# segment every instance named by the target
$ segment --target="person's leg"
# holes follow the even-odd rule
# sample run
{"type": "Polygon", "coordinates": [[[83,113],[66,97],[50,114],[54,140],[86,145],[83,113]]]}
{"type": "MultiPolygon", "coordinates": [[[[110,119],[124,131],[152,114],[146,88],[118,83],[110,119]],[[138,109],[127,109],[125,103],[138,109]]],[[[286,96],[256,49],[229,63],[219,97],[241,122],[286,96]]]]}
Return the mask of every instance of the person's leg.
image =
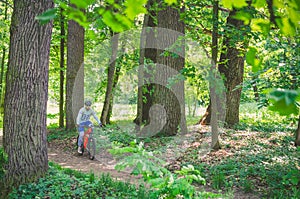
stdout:
{"type": "Polygon", "coordinates": [[[82,153],[82,151],[81,147],[83,143],[84,129],[84,125],[82,125],[80,124],[78,128],[79,135],[78,140],[78,153],[82,153]]]}

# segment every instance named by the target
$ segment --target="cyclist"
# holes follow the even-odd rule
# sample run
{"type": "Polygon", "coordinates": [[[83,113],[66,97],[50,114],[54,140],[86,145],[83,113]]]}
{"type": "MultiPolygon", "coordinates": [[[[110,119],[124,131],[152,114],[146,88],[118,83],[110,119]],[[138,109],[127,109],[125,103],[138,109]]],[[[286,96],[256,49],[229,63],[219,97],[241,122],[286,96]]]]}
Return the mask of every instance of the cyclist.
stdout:
{"type": "Polygon", "coordinates": [[[94,111],[91,108],[92,103],[90,100],[86,100],[83,107],[79,110],[76,121],[76,125],[78,128],[79,137],[78,140],[78,153],[82,154],[82,149],[81,147],[83,143],[84,130],[84,126],[85,127],[93,124],[92,123],[90,120],[90,116],[93,116],[94,118],[98,123],[100,127],[102,127],[102,123],[101,122],[94,111]]]}

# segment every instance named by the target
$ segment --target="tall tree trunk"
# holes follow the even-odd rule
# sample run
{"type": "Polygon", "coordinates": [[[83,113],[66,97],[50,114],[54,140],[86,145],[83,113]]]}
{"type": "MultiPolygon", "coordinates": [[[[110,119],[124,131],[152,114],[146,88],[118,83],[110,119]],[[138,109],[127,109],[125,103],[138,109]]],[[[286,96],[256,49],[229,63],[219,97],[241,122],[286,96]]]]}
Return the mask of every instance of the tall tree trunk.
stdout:
{"type": "MultiPolygon", "coordinates": [[[[111,119],[113,107],[114,94],[116,87],[117,86],[120,75],[121,67],[119,64],[118,66],[116,66],[114,78],[113,84],[112,93],[109,105],[109,109],[108,114],[106,120],[106,124],[110,124],[111,123],[111,119]]],[[[120,51],[123,52],[125,51],[120,51]]]]}
{"type": "Polygon", "coordinates": [[[138,87],[137,106],[137,115],[133,122],[136,124],[136,132],[139,132],[140,130],[140,124],[141,126],[143,122],[142,118],[143,112],[143,94],[144,76],[144,68],[143,64],[144,64],[145,49],[142,47],[145,46],[146,40],[146,33],[145,29],[147,21],[149,17],[146,13],[144,16],[143,26],[140,38],[140,42],[139,59],[138,78],[138,87]]]}
{"type": "Polygon", "coordinates": [[[236,11],[235,8],[232,12],[231,10],[227,19],[227,27],[234,32],[235,36],[233,37],[232,33],[226,33],[223,42],[223,49],[220,58],[219,70],[221,74],[223,74],[225,78],[226,98],[226,113],[225,122],[228,127],[231,127],[238,123],[239,123],[239,113],[240,99],[242,88],[244,69],[245,52],[249,44],[249,40],[245,34],[241,29],[244,25],[244,22],[240,20],[234,18],[236,11]]]}
{"type": "Polygon", "coordinates": [[[68,23],[67,47],[67,62],[66,85],[66,129],[75,129],[75,122],[79,109],[83,106],[84,102],[84,28],[80,26],[76,21],[70,20],[68,23]]]}
{"type": "Polygon", "coordinates": [[[118,50],[119,34],[112,34],[111,41],[111,48],[112,52],[109,64],[107,76],[107,84],[104,103],[101,116],[101,121],[105,126],[108,120],[107,119],[109,112],[109,107],[111,102],[112,96],[112,92],[113,88],[114,80],[115,69],[117,56],[118,50]]]}
{"type": "Polygon", "coordinates": [[[151,107],[153,103],[153,96],[154,84],[150,82],[152,82],[154,78],[154,65],[157,61],[157,54],[155,30],[154,28],[158,26],[155,22],[157,18],[157,12],[155,9],[151,9],[155,1],[151,0],[148,3],[148,9],[149,11],[146,30],[146,42],[144,47],[145,51],[144,62],[141,64],[144,64],[144,84],[142,88],[143,92],[143,100],[142,119],[143,123],[149,124],[150,123],[149,112],[151,107]]]}
{"type": "Polygon", "coordinates": [[[154,28],[158,26],[155,22],[157,18],[157,12],[155,9],[151,9],[155,1],[154,0],[148,0],[147,5],[148,14],[144,15],[143,29],[141,33],[140,55],[139,66],[140,64],[139,71],[140,75],[139,76],[138,99],[137,114],[137,118],[133,121],[140,126],[143,123],[150,124],[149,112],[153,102],[153,95],[152,95],[154,88],[153,80],[154,76],[154,65],[157,61],[157,56],[156,41],[155,30],[154,28]]]}
{"type": "MultiPolygon", "coordinates": [[[[120,75],[122,65],[119,63],[118,62],[123,59],[124,55],[123,53],[118,59],[117,57],[116,64],[114,77],[112,89],[112,93],[110,101],[108,114],[106,119],[106,123],[109,124],[111,123],[111,119],[113,108],[114,93],[118,83],[120,75]]],[[[126,38],[124,38],[122,44],[122,46],[120,52],[125,52],[126,42],[126,38]]]]}
{"type": "MultiPolygon", "coordinates": [[[[4,89],[3,83],[4,85],[4,80],[3,82],[5,75],[5,67],[6,51],[6,47],[3,47],[2,50],[1,69],[0,67],[0,99],[1,109],[0,111],[2,116],[3,112],[3,97],[4,91],[3,87],[4,89]]],[[[5,21],[7,20],[8,16],[8,3],[5,3],[4,20],[5,21]]],[[[6,37],[4,33],[4,37],[3,40],[6,37]]]]}
{"type": "Polygon", "coordinates": [[[0,75],[0,99],[1,109],[0,111],[2,116],[3,112],[3,95],[4,91],[3,86],[4,80],[3,82],[5,71],[4,66],[5,66],[6,50],[5,46],[2,50],[2,58],[1,62],[0,75]]]}
{"type": "Polygon", "coordinates": [[[61,8],[60,13],[60,26],[61,30],[60,35],[61,35],[60,42],[60,91],[59,110],[59,127],[62,128],[64,127],[64,84],[65,58],[64,60],[65,52],[65,18],[63,14],[63,8],[61,8]]]}
{"type": "Polygon", "coordinates": [[[184,42],[185,24],[180,18],[180,14],[179,10],[169,6],[166,6],[166,8],[159,11],[158,14],[158,28],[157,44],[159,44],[157,56],[156,79],[157,84],[155,85],[154,96],[154,104],[160,105],[159,110],[155,110],[155,119],[159,122],[157,126],[162,126],[162,128],[157,135],[162,136],[169,136],[177,134],[179,128],[183,133],[187,132],[185,112],[184,93],[184,82],[180,80],[177,81],[170,86],[168,85],[170,78],[180,75],[180,70],[184,68],[185,60],[185,47],[184,42]]]}
{"type": "Polygon", "coordinates": [[[34,0],[30,1],[22,0],[15,0],[12,18],[10,35],[9,61],[7,70],[6,89],[5,99],[4,122],[4,147],[5,151],[8,155],[8,162],[6,166],[6,171],[4,179],[4,185],[1,185],[1,191],[7,193],[11,187],[16,187],[23,183],[33,182],[45,174],[48,168],[46,124],[46,119],[48,91],[48,80],[49,58],[50,45],[52,29],[52,23],[42,25],[34,18],[55,5],[52,0],[34,0]]]}
{"type": "Polygon", "coordinates": [[[298,123],[298,127],[296,131],[296,137],[295,142],[295,146],[300,146],[300,117],[299,115],[298,123]]]}
{"type": "MultiPolygon", "coordinates": [[[[243,21],[234,18],[237,11],[235,8],[234,10],[230,11],[229,15],[227,19],[227,26],[226,30],[230,30],[225,34],[223,41],[223,47],[218,67],[219,72],[224,75],[225,80],[226,96],[226,107],[225,122],[228,127],[232,127],[239,122],[239,114],[240,98],[242,89],[241,86],[243,82],[245,52],[247,48],[249,43],[249,39],[247,35],[243,31],[245,26],[243,21]]],[[[199,123],[201,122],[207,124],[210,122],[210,118],[206,116],[206,120],[200,120],[199,123]]],[[[211,115],[206,113],[205,113],[207,115],[211,115]]],[[[251,1],[248,2],[251,4],[251,1]]]]}
{"type": "MultiPolygon", "coordinates": [[[[210,89],[211,109],[211,123],[212,139],[211,148],[215,150],[216,150],[220,149],[218,126],[218,108],[217,104],[219,100],[218,101],[218,97],[217,90],[218,90],[217,85],[215,81],[211,81],[210,84],[210,89]]],[[[214,74],[217,73],[217,69],[216,64],[217,66],[218,52],[218,10],[219,4],[218,0],[214,0],[213,3],[213,22],[212,43],[212,47],[211,45],[212,50],[211,73],[211,77],[212,77],[216,78],[214,74]]]]}

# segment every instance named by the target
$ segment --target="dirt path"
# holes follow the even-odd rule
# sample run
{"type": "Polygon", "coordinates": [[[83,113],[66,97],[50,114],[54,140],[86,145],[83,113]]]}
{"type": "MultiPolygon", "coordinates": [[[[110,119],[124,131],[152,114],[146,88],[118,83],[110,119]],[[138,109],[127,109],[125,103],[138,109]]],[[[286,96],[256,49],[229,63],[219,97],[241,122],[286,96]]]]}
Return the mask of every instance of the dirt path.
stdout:
{"type": "Polygon", "coordinates": [[[114,168],[117,162],[110,153],[103,149],[97,154],[94,160],[90,160],[86,152],[81,156],[78,155],[77,151],[63,151],[57,148],[50,143],[48,147],[48,157],[49,161],[56,163],[65,168],[69,168],[75,170],[87,173],[91,172],[100,177],[103,174],[109,174],[114,179],[135,184],[137,184],[143,180],[139,177],[130,175],[131,170],[119,171],[115,170],[114,168]]]}
{"type": "MultiPolygon", "coordinates": [[[[101,150],[94,160],[89,159],[87,154],[82,155],[84,156],[79,156],[76,151],[69,151],[71,150],[64,151],[58,147],[57,148],[57,143],[48,143],[48,157],[49,161],[56,163],[65,168],[69,168],[75,170],[81,171],[87,173],[92,172],[99,177],[102,174],[110,174],[114,179],[132,183],[137,184],[143,180],[139,177],[130,175],[130,170],[122,171],[120,172],[114,169],[115,165],[117,164],[116,160],[112,156],[112,155],[105,150],[101,150]]],[[[2,146],[3,134],[2,130],[0,130],[0,146],[2,146]]]]}

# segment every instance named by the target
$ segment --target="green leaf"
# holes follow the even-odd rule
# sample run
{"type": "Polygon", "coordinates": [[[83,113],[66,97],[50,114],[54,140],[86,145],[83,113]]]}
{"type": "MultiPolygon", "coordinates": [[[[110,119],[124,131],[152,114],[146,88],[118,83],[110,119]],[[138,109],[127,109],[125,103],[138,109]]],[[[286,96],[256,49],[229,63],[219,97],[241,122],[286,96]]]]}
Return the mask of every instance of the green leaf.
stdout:
{"type": "Polygon", "coordinates": [[[265,19],[252,19],[251,28],[254,31],[261,32],[266,35],[269,34],[270,30],[270,24],[269,20],[265,19]]]}
{"type": "Polygon", "coordinates": [[[70,3],[75,5],[78,7],[76,8],[86,9],[87,7],[95,2],[95,0],[70,0],[70,3]]]}
{"type": "Polygon", "coordinates": [[[249,24],[251,19],[252,19],[252,15],[248,12],[242,11],[238,11],[233,18],[243,21],[244,21],[244,24],[247,25],[249,24]]]}
{"type": "Polygon", "coordinates": [[[133,21],[132,21],[127,17],[121,14],[117,13],[118,14],[115,14],[116,19],[120,22],[121,26],[123,26],[123,30],[127,30],[131,28],[133,24],[133,21]]]}
{"type": "Polygon", "coordinates": [[[253,47],[249,47],[249,49],[247,53],[246,54],[246,63],[252,66],[252,72],[256,73],[257,72],[261,70],[261,64],[262,60],[256,58],[257,50],[257,49],[253,47]]]}
{"type": "Polygon", "coordinates": [[[224,6],[225,7],[230,9],[235,8],[240,8],[248,6],[247,1],[248,0],[237,0],[239,1],[235,0],[222,0],[221,2],[224,6]]]}
{"type": "Polygon", "coordinates": [[[51,8],[53,9],[49,9],[41,14],[41,15],[35,17],[35,19],[40,21],[41,24],[45,24],[49,22],[51,20],[55,18],[56,18],[56,14],[57,8],[51,8]]]}
{"type": "Polygon", "coordinates": [[[273,0],[273,6],[277,8],[284,8],[284,1],[280,0],[273,0]]]}
{"type": "Polygon", "coordinates": [[[139,175],[140,174],[140,170],[136,167],[132,170],[131,174],[134,175],[139,175]]]}
{"type": "Polygon", "coordinates": [[[292,22],[290,18],[277,18],[276,21],[276,23],[280,29],[280,30],[283,35],[290,36],[295,36],[296,34],[296,28],[294,24],[292,22]]]}
{"type": "Polygon", "coordinates": [[[154,188],[160,188],[164,186],[165,184],[165,179],[161,178],[153,178],[155,179],[150,179],[149,182],[154,188]]]}
{"type": "Polygon", "coordinates": [[[300,181],[298,177],[299,176],[293,176],[291,179],[291,183],[296,186],[299,182],[300,181]]]}
{"type": "Polygon", "coordinates": [[[256,8],[261,8],[265,6],[266,5],[266,1],[264,0],[253,0],[252,2],[252,6],[254,6],[256,8]]]}
{"type": "Polygon", "coordinates": [[[87,18],[85,14],[81,10],[73,9],[71,11],[70,9],[69,15],[69,19],[71,19],[75,21],[80,25],[84,27],[86,27],[90,24],[87,22],[87,18]]]}
{"type": "Polygon", "coordinates": [[[297,107],[297,103],[296,101],[300,94],[300,92],[295,90],[273,89],[269,94],[269,96],[268,96],[272,104],[271,105],[269,108],[271,110],[277,112],[281,115],[292,115],[290,114],[298,115],[299,113],[299,108],[297,107]]]}
{"type": "Polygon", "coordinates": [[[165,0],[165,3],[169,4],[167,5],[177,4],[178,3],[177,0],[165,0]]]}
{"type": "Polygon", "coordinates": [[[127,0],[124,4],[126,8],[125,11],[126,15],[130,20],[134,20],[137,15],[139,14],[146,13],[147,11],[147,9],[143,6],[146,4],[147,0],[127,0]]]}
{"type": "Polygon", "coordinates": [[[111,11],[107,10],[102,13],[103,21],[103,22],[111,28],[115,32],[121,32],[127,29],[129,27],[127,27],[121,22],[117,19],[122,19],[126,20],[126,18],[119,15],[121,14],[113,14],[111,11]]]}

